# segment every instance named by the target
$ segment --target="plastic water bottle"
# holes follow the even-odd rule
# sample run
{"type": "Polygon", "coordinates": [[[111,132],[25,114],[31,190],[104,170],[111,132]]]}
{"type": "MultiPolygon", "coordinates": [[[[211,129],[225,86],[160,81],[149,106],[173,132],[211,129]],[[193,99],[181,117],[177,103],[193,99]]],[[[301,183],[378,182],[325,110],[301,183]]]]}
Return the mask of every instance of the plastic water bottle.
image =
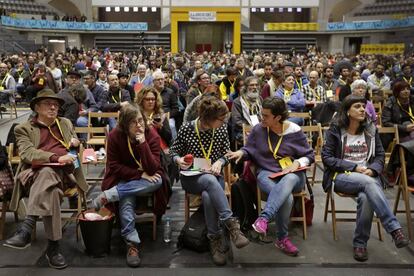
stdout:
{"type": "Polygon", "coordinates": [[[166,217],[165,220],[163,232],[163,238],[165,243],[167,243],[171,242],[171,236],[172,232],[171,225],[171,219],[168,217],[166,217]]]}

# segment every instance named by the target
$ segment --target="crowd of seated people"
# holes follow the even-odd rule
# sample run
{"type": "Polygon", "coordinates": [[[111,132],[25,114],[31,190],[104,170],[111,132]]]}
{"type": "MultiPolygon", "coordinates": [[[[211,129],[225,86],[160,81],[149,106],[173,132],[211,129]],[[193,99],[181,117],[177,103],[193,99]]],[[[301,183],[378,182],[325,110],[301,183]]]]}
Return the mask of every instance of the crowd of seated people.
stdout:
{"type": "MultiPolygon", "coordinates": [[[[29,204],[32,208],[16,233],[3,244],[8,247],[25,248],[30,245],[30,234],[38,217],[43,216],[49,244],[46,256],[51,267],[64,268],[67,264],[58,244],[62,234],[54,223],[60,219],[57,200],[63,189],[75,183],[84,184],[84,177],[74,165],[77,155],[70,154],[80,143],[73,131],[73,126],[94,126],[108,124],[111,131],[107,138],[106,172],[102,185],[102,192],[89,206],[99,210],[104,205],[119,213],[122,237],[127,243],[127,265],[135,267],[140,265],[139,236],[134,226],[134,209],[137,204],[136,195],[164,190],[163,213],[169,198],[168,185],[178,179],[186,193],[201,194],[213,262],[218,265],[226,264],[227,251],[223,249],[223,233],[228,233],[237,249],[245,247],[250,242],[240,230],[240,225],[234,217],[224,192],[223,168],[230,162],[251,161],[256,167],[257,186],[269,196],[265,207],[252,227],[260,234],[266,234],[268,223],[275,220],[278,227],[276,247],[288,255],[297,256],[300,250],[288,238],[288,222],[293,203],[292,192],[303,190],[306,174],[295,170],[313,163],[315,159],[313,151],[300,127],[315,118],[295,117],[290,114],[317,112],[323,117],[311,123],[327,122],[326,141],[321,155],[325,166],[324,187],[327,191],[335,181],[335,191],[357,193],[359,214],[353,243],[355,260],[367,261],[367,242],[374,211],[387,232],[391,234],[397,247],[406,247],[408,242],[396,218],[391,214],[379,181],[384,165],[384,149],[376,127],[398,125],[402,140],[414,139],[414,122],[413,77],[414,57],[360,55],[353,57],[315,52],[291,55],[256,52],[237,55],[215,52],[171,54],[160,48],[148,48],[146,54],[118,53],[83,48],[79,50],[51,53],[44,49],[37,52],[2,56],[0,66],[0,102],[3,108],[18,99],[29,104],[35,115],[15,129],[18,150],[26,169],[18,172],[19,185],[30,185],[29,204]],[[207,174],[177,176],[176,170],[186,170],[194,163],[185,158],[190,153],[207,174]],[[119,118],[110,118],[105,122],[87,120],[89,112],[119,112],[119,118]],[[45,165],[40,171],[30,166],[36,163],[61,163],[63,168],[53,169],[45,165]],[[270,181],[269,174],[282,171],[284,175],[270,181]],[[244,138],[243,125],[251,127],[250,137],[244,138]],[[46,177],[52,179],[41,187],[33,185],[46,177]],[[382,114],[377,115],[373,102],[383,106],[382,114]],[[335,112],[320,112],[333,107],[335,112]],[[45,196],[52,203],[44,205],[45,196]],[[367,185],[356,185],[363,180],[367,185]]],[[[16,208],[22,191],[15,187],[12,207],[16,208]]]]}

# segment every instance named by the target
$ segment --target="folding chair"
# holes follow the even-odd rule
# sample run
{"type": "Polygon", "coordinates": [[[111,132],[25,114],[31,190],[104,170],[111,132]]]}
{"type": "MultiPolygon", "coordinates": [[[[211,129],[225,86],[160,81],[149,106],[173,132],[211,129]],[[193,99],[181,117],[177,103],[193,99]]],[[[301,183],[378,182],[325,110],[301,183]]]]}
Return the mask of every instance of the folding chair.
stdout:
{"type": "MultiPolygon", "coordinates": [[[[322,161],[321,154],[321,150],[323,142],[323,137],[321,124],[319,123],[315,126],[316,125],[306,126],[301,126],[302,131],[303,131],[307,138],[309,144],[314,150],[315,159],[315,163],[313,164],[311,180],[311,185],[313,186],[316,181],[315,182],[317,168],[318,168],[323,171],[322,161]],[[316,141],[313,140],[316,139],[316,141]]],[[[320,180],[317,182],[321,182],[320,180]]]]}
{"type": "Polygon", "coordinates": [[[408,232],[411,241],[414,237],[412,222],[413,224],[411,212],[412,214],[414,211],[411,207],[410,202],[410,193],[414,193],[414,187],[408,186],[406,158],[405,154],[406,152],[404,148],[401,144],[397,144],[398,148],[398,152],[400,160],[400,172],[398,180],[398,185],[396,199],[394,205],[394,214],[401,213],[405,213],[406,216],[408,232]],[[404,209],[398,209],[399,202],[401,195],[404,202],[404,209]]]}
{"type": "MultiPolygon", "coordinates": [[[[335,196],[331,190],[328,190],[326,198],[324,216],[324,222],[327,222],[328,213],[331,213],[332,221],[332,226],[333,236],[334,240],[338,240],[337,235],[337,222],[355,222],[357,218],[343,217],[338,217],[337,214],[356,214],[356,210],[342,210],[344,209],[337,210],[335,203],[335,196]],[[328,208],[330,204],[331,208],[328,208]]],[[[379,240],[383,242],[383,238],[381,230],[381,224],[378,218],[374,217],[372,222],[377,224],[379,240]]],[[[334,192],[337,195],[343,198],[350,198],[355,199],[358,195],[349,194],[334,192]]]]}
{"type": "MultiPolygon", "coordinates": [[[[305,241],[307,238],[307,232],[306,215],[305,202],[305,198],[307,194],[305,190],[305,189],[301,191],[296,193],[292,193],[292,194],[294,198],[298,198],[301,205],[300,209],[302,213],[298,216],[291,217],[290,220],[293,221],[302,222],[303,238],[305,241]]],[[[261,191],[259,187],[259,185],[257,185],[257,208],[258,216],[260,216],[262,209],[261,205],[262,201],[266,201],[268,196],[268,195],[261,191]]]]}
{"type": "MultiPolygon", "coordinates": [[[[231,185],[235,183],[238,179],[231,175],[231,165],[229,164],[223,168],[224,178],[225,183],[224,190],[226,197],[228,198],[230,207],[231,207],[231,185]]],[[[195,207],[191,208],[190,207],[191,196],[196,196],[201,197],[201,195],[200,194],[196,195],[185,192],[184,202],[185,222],[187,222],[190,216],[190,212],[195,212],[198,207],[199,206],[193,206],[195,207]]]]}
{"type": "Polygon", "coordinates": [[[301,118],[305,120],[304,124],[305,126],[307,121],[308,123],[308,125],[312,125],[311,114],[308,112],[289,112],[289,117],[294,118],[301,118]]]}

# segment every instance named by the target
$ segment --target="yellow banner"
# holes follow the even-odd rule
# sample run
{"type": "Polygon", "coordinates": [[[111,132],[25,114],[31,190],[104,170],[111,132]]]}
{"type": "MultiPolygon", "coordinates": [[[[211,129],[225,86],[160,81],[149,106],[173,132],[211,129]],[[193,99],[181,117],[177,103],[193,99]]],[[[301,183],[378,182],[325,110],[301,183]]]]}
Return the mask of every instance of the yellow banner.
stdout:
{"type": "Polygon", "coordinates": [[[265,23],[264,26],[264,30],[267,31],[315,31],[319,30],[319,24],[317,23],[306,23],[288,22],[284,22],[282,23],[265,23]]]}
{"type": "Polygon", "coordinates": [[[393,44],[362,44],[361,47],[360,53],[363,54],[381,54],[386,55],[399,54],[403,54],[405,49],[405,44],[403,43],[397,43],[393,44]]]}

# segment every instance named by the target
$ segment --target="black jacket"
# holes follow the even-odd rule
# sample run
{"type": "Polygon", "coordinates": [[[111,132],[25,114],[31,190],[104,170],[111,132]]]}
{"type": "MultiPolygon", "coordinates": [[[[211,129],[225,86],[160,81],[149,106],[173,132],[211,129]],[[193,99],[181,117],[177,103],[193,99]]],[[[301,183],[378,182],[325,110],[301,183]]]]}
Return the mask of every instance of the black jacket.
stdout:
{"type": "Polygon", "coordinates": [[[178,100],[178,96],[170,89],[165,87],[161,92],[160,94],[162,98],[163,104],[163,111],[167,113],[168,111],[170,114],[170,118],[175,118],[179,115],[178,100]]]}
{"type": "MultiPolygon", "coordinates": [[[[325,143],[322,149],[321,156],[325,168],[323,178],[323,188],[326,192],[331,187],[332,183],[332,179],[335,172],[355,171],[357,164],[349,161],[343,160],[343,144],[341,130],[338,125],[332,124],[327,131],[325,137],[325,143]]],[[[380,140],[378,131],[372,123],[366,127],[364,132],[367,145],[369,150],[368,155],[368,165],[367,167],[373,171],[375,175],[380,175],[382,172],[384,167],[385,153],[380,140]]]]}

